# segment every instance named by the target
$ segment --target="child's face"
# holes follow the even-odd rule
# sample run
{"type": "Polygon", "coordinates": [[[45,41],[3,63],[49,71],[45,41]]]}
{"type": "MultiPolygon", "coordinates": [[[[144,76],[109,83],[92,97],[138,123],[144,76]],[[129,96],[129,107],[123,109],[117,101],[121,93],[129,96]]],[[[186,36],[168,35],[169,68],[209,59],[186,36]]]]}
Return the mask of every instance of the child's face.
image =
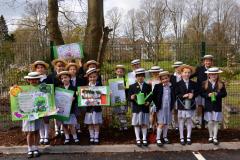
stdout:
{"type": "Polygon", "coordinates": [[[34,85],[34,86],[39,84],[40,79],[28,79],[29,80],[27,80],[29,84],[30,82],[30,85],[34,85]]]}
{"type": "Polygon", "coordinates": [[[137,82],[142,83],[143,83],[145,78],[145,74],[139,74],[137,75],[136,76],[137,82]]]}
{"type": "Polygon", "coordinates": [[[123,77],[124,75],[124,69],[120,68],[116,69],[116,75],[120,77],[123,77]]]}
{"type": "Polygon", "coordinates": [[[57,62],[55,66],[56,73],[57,71],[58,73],[62,71],[64,71],[65,65],[61,62],[57,62]]]}
{"type": "Polygon", "coordinates": [[[152,77],[157,78],[159,76],[159,72],[152,72],[151,75],[152,77]]]}
{"type": "Polygon", "coordinates": [[[68,71],[69,71],[72,76],[76,76],[77,70],[78,69],[74,66],[70,66],[68,71]]]}
{"type": "Polygon", "coordinates": [[[163,84],[168,84],[170,80],[169,76],[167,75],[163,75],[165,76],[161,76],[160,79],[163,84]]]}
{"type": "Polygon", "coordinates": [[[208,68],[212,66],[213,64],[213,60],[211,59],[205,59],[204,62],[204,66],[208,68]]]}
{"type": "Polygon", "coordinates": [[[93,68],[97,68],[97,65],[95,64],[90,64],[89,66],[88,64],[88,69],[93,68]]]}
{"type": "Polygon", "coordinates": [[[42,75],[46,74],[46,69],[44,65],[39,64],[37,65],[36,66],[35,70],[36,68],[36,72],[38,72],[42,75]]]}
{"type": "Polygon", "coordinates": [[[133,65],[132,66],[133,70],[135,70],[141,67],[141,65],[139,64],[135,64],[133,65]]]}
{"type": "Polygon", "coordinates": [[[70,76],[68,75],[61,75],[61,80],[64,85],[69,85],[70,83],[70,76]]]}
{"type": "Polygon", "coordinates": [[[99,75],[95,72],[96,73],[91,73],[88,77],[89,82],[94,83],[96,83],[98,76],[99,75]]]}
{"type": "Polygon", "coordinates": [[[218,77],[218,74],[210,74],[208,75],[210,80],[215,81],[217,81],[218,77]]]}
{"type": "Polygon", "coordinates": [[[190,78],[191,74],[191,69],[185,68],[184,68],[181,73],[181,75],[183,79],[188,80],[190,78]]]}

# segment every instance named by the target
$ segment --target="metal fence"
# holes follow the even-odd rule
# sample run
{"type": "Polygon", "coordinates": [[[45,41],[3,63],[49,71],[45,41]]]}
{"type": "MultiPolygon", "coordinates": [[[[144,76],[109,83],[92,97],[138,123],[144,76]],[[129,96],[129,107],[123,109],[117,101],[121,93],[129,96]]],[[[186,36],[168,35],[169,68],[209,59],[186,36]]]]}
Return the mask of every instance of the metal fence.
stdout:
{"type": "MultiPolygon", "coordinates": [[[[103,62],[101,66],[101,73],[104,85],[107,81],[107,80],[114,77],[114,66],[117,64],[123,64],[127,66],[127,71],[131,71],[130,61],[133,59],[140,58],[144,68],[149,69],[154,65],[158,65],[162,68],[171,72],[173,72],[173,68],[171,68],[172,63],[177,60],[195,66],[200,65],[202,55],[207,54],[211,54],[216,57],[214,61],[215,65],[222,68],[225,71],[222,75],[222,79],[226,81],[226,85],[228,93],[228,97],[224,99],[224,119],[223,126],[226,128],[240,128],[240,102],[239,98],[240,68],[239,64],[240,60],[240,51],[230,45],[225,45],[207,44],[203,43],[187,43],[189,44],[178,43],[144,44],[146,43],[125,44],[125,43],[110,45],[107,46],[103,62]]],[[[37,43],[12,43],[10,44],[4,44],[0,45],[0,121],[0,130],[5,130],[19,125],[20,123],[11,121],[11,115],[8,92],[9,88],[12,84],[25,84],[23,77],[29,70],[29,65],[36,60],[43,60],[49,63],[51,59],[50,54],[50,45],[40,45],[37,43]]],[[[111,125],[112,117],[111,107],[106,107],[104,110],[105,125],[111,125]]]]}

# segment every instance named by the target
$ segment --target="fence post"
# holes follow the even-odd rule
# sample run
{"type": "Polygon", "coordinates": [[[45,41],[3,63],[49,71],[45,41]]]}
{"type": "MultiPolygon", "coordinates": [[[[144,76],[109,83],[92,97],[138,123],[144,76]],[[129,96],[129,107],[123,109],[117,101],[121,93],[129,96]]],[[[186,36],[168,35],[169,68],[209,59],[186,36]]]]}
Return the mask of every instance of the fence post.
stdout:
{"type": "Polygon", "coordinates": [[[203,57],[205,55],[206,51],[206,42],[202,41],[201,44],[201,49],[200,54],[201,52],[200,56],[203,57]]]}

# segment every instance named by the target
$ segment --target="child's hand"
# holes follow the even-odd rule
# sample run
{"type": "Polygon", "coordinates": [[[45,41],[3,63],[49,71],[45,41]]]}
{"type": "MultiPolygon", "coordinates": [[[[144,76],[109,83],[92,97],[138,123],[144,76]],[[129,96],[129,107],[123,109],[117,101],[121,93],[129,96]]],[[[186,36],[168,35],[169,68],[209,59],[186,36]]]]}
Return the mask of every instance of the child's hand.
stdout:
{"type": "Polygon", "coordinates": [[[188,96],[189,99],[192,99],[193,97],[193,93],[189,93],[188,96]]]}
{"type": "Polygon", "coordinates": [[[209,92],[208,97],[211,97],[213,93],[210,93],[209,92]]]}
{"type": "Polygon", "coordinates": [[[134,100],[136,96],[134,93],[132,96],[131,94],[131,100],[134,100]]]}
{"type": "Polygon", "coordinates": [[[190,94],[185,94],[184,93],[183,98],[187,98],[189,95],[190,94]]]}
{"type": "Polygon", "coordinates": [[[145,106],[149,106],[150,103],[149,102],[145,102],[145,106]]]}

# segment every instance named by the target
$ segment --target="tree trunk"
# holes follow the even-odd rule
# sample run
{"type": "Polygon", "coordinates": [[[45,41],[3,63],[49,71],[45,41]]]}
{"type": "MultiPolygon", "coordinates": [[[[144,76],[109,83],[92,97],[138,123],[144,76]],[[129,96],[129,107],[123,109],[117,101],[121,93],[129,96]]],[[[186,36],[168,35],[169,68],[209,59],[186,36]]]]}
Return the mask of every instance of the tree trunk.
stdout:
{"type": "Polygon", "coordinates": [[[103,0],[88,0],[88,12],[87,27],[85,32],[84,45],[84,55],[86,60],[92,59],[97,60],[98,56],[98,53],[100,49],[100,43],[102,38],[103,32],[104,23],[103,12],[103,0]]]}
{"type": "Polygon", "coordinates": [[[61,31],[60,30],[58,22],[58,10],[59,12],[58,4],[58,0],[48,0],[48,12],[47,25],[49,33],[50,39],[50,41],[53,41],[55,45],[60,45],[64,44],[64,42],[61,31]]]}

